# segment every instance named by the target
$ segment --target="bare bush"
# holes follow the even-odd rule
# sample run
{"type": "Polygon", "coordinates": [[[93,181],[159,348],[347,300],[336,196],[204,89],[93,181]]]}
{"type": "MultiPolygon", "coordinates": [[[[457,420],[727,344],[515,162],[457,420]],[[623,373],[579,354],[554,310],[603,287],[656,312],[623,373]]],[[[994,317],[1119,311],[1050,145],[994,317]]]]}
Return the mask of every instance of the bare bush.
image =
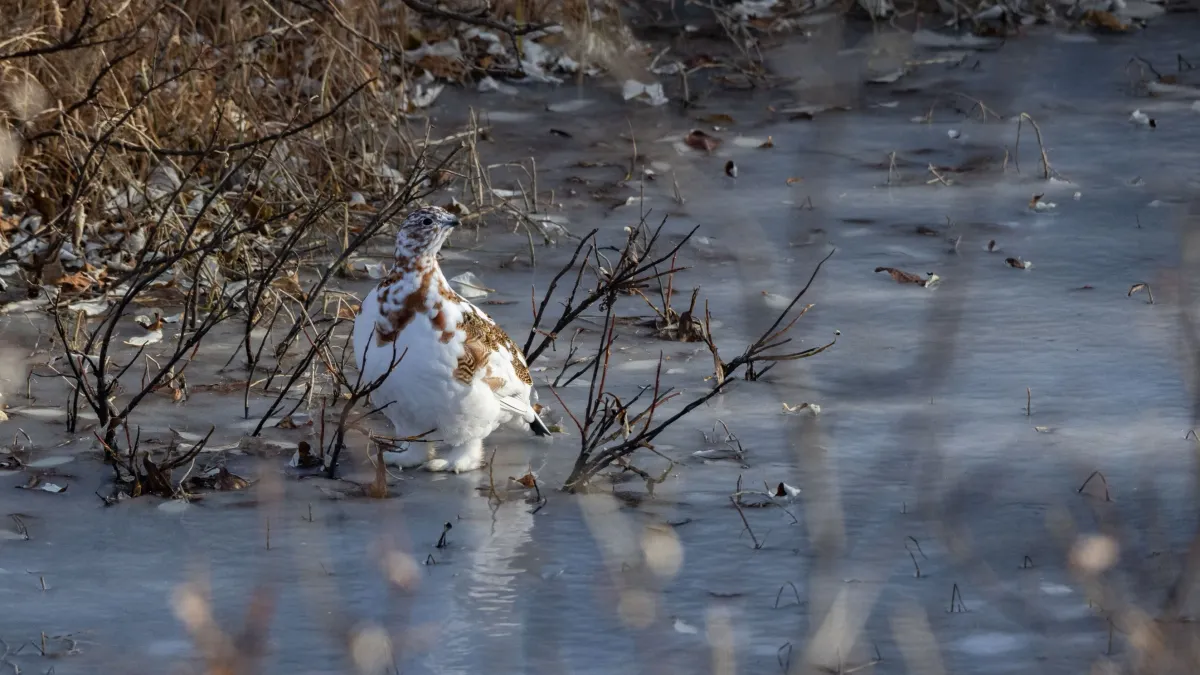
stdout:
{"type": "Polygon", "coordinates": [[[681,322],[689,326],[687,337],[694,336],[708,346],[713,360],[712,387],[671,414],[658,410],[680,393],[661,386],[661,354],[653,385],[645,387],[625,400],[610,390],[608,382],[609,362],[616,337],[614,308],[619,296],[641,295],[650,282],[672,277],[682,269],[675,266],[678,253],[696,231],[695,227],[664,253],[657,253],[666,221],[651,229],[643,218],[635,227],[629,228],[626,240],[614,259],[601,252],[594,229],[580,241],[569,262],[554,276],[539,305],[524,350],[529,364],[543,354],[589,308],[597,304],[606,314],[597,344],[589,357],[576,358],[579,348],[573,336],[563,372],[551,387],[580,434],[580,452],[563,489],[578,490],[602,470],[614,464],[643,478],[650,489],[665,478],[666,472],[657,478],[634,465],[629,458],[642,448],[654,452],[652,441],[671,425],[718,394],[739,378],[757,380],[778,362],[813,357],[837,342],[795,352],[777,351],[791,341],[786,335],[811,305],[792,313],[832,251],[819,262],[805,287],[799,291],[767,330],[738,356],[726,362],[721,358],[711,332],[711,317],[706,307],[703,322],[693,316],[697,296],[694,292],[689,310],[681,315],[670,307],[670,290],[660,290],[663,306],[654,310],[664,324],[656,327],[660,332],[669,327],[669,334],[679,340],[681,322]],[[576,416],[554,390],[586,375],[590,381],[584,412],[576,416]],[[552,297],[562,306],[558,317],[550,329],[542,329],[552,297]],[[559,291],[559,282],[570,275],[574,278],[569,291],[559,291]],[[594,278],[590,288],[582,290],[586,273],[594,278]],[[663,271],[657,267],[670,259],[670,266],[663,271]],[[649,402],[638,405],[648,393],[649,402]]]}

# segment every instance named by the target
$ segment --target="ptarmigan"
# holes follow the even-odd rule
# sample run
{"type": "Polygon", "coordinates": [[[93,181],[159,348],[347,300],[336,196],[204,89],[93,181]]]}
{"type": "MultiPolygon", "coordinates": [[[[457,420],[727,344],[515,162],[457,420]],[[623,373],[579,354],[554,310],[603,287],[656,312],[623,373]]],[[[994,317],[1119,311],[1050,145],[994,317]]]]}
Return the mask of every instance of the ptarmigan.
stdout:
{"type": "Polygon", "coordinates": [[[483,440],[504,423],[526,424],[538,437],[551,434],[531,404],[532,380],[521,351],[503,329],[482,311],[453,291],[441,270],[436,255],[459,220],[444,208],[432,207],[415,210],[405,219],[396,236],[394,268],[364,299],[353,330],[354,349],[363,384],[373,382],[392,369],[370,399],[392,422],[399,437],[414,436],[433,430],[428,437],[451,446],[445,457],[433,457],[432,444],[417,444],[399,454],[398,464],[406,469],[423,465],[426,470],[462,472],[479,469],[483,462],[483,440]]]}

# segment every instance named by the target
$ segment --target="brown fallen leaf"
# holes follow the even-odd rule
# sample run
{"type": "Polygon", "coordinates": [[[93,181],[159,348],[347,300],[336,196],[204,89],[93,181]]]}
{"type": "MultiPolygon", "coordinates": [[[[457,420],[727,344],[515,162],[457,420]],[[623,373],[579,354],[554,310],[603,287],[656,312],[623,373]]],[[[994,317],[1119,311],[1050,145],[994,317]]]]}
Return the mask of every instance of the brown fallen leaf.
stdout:
{"type": "Polygon", "coordinates": [[[716,125],[732,125],[736,123],[733,117],[727,114],[721,113],[715,113],[700,117],[699,121],[709,124],[716,125]]]}
{"type": "Polygon", "coordinates": [[[283,275],[275,279],[271,285],[276,288],[294,296],[302,299],[306,298],[304,289],[300,282],[297,271],[294,270],[289,273],[283,275]]]}
{"type": "Polygon", "coordinates": [[[775,147],[772,136],[768,136],[767,140],[758,146],[761,149],[767,149],[775,147]]]}
{"type": "Polygon", "coordinates": [[[922,225],[916,226],[916,233],[921,235],[930,236],[936,236],[940,233],[938,230],[922,225]]]}
{"type": "Polygon", "coordinates": [[[1033,195],[1029,203],[1029,208],[1036,208],[1039,201],[1043,198],[1044,194],[1037,194],[1033,195]]]}
{"type": "Polygon", "coordinates": [[[994,240],[990,240],[987,246],[987,250],[990,252],[994,252],[996,245],[996,240],[992,239],[994,240]]]}
{"type": "Polygon", "coordinates": [[[510,477],[510,479],[528,490],[537,487],[537,480],[535,475],[531,472],[527,472],[526,474],[519,478],[510,477]]]}
{"type": "Polygon", "coordinates": [[[30,475],[26,484],[22,485],[17,485],[18,488],[30,490],[39,490],[55,494],[67,491],[67,486],[63,486],[50,482],[46,482],[39,475],[30,475]]]}
{"type": "Polygon", "coordinates": [[[1114,15],[1110,12],[1098,10],[1087,10],[1081,15],[1080,24],[1099,30],[1115,32],[1127,32],[1130,26],[1122,22],[1114,15]]]}
{"type": "Polygon", "coordinates": [[[1131,297],[1134,293],[1145,290],[1148,296],[1148,304],[1154,304],[1154,301],[1151,288],[1148,283],[1137,283],[1132,285],[1127,294],[1127,297],[1131,297]]]}
{"type": "Polygon", "coordinates": [[[716,149],[721,143],[721,139],[712,136],[699,129],[694,129],[684,139],[685,143],[690,147],[710,153],[716,149]]]}
{"type": "Polygon", "coordinates": [[[361,304],[343,304],[339,304],[337,315],[338,319],[353,320],[357,315],[361,308],[361,304]]]}
{"type": "Polygon", "coordinates": [[[61,276],[48,282],[56,284],[61,290],[66,291],[82,292],[91,288],[96,283],[93,279],[81,271],[67,275],[61,276]]]}
{"type": "Polygon", "coordinates": [[[883,271],[888,272],[895,281],[899,283],[912,283],[922,286],[926,286],[927,280],[917,275],[894,268],[881,266],[875,269],[876,273],[883,271]]]}
{"type": "Polygon", "coordinates": [[[291,415],[287,415],[278,422],[275,426],[281,429],[295,429],[308,426],[312,426],[314,421],[310,417],[307,422],[297,424],[294,420],[291,415]]]}
{"type": "Polygon", "coordinates": [[[225,467],[221,467],[216,478],[216,489],[223,491],[231,491],[242,490],[249,486],[249,482],[241,477],[231,473],[225,467]]]}
{"type": "Polygon", "coordinates": [[[786,181],[786,185],[792,185],[798,183],[803,182],[804,179],[800,177],[789,177],[786,181]]]}
{"type": "Polygon", "coordinates": [[[1028,269],[1032,268],[1032,263],[1029,261],[1025,261],[1020,258],[1009,257],[1005,259],[1005,263],[1011,267],[1018,269],[1028,269]]]}
{"type": "Polygon", "coordinates": [[[199,476],[191,476],[186,482],[185,489],[192,490],[238,491],[249,487],[250,483],[241,477],[231,473],[228,469],[222,466],[215,473],[199,476]]]}
{"type": "Polygon", "coordinates": [[[467,65],[459,59],[435,54],[429,54],[417,61],[414,65],[428,71],[437,78],[452,81],[458,81],[464,77],[468,71],[467,65]]]}
{"type": "Polygon", "coordinates": [[[311,445],[306,441],[300,441],[297,448],[297,452],[298,456],[296,466],[299,468],[309,468],[323,465],[321,458],[312,452],[311,445]]]}
{"type": "Polygon", "coordinates": [[[430,177],[430,186],[437,189],[450,185],[457,177],[456,173],[443,169],[441,169],[434,172],[430,177]]]}
{"type": "Polygon", "coordinates": [[[725,163],[724,171],[726,175],[732,178],[737,178],[738,172],[737,166],[731,159],[725,163]]]}

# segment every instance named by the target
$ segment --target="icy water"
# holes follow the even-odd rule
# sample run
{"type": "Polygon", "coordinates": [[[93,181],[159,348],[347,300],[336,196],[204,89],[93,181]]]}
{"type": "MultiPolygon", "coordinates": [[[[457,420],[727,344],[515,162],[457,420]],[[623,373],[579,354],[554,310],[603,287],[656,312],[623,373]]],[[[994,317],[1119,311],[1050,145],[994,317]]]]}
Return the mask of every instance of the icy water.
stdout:
{"type": "MultiPolygon", "coordinates": [[[[1122,663],[1132,650],[1065,566],[1074,532],[1109,532],[1122,541],[1116,568],[1108,575],[1127,600],[1156,615],[1196,524],[1188,364],[1178,322],[1195,250],[1184,219],[1200,160],[1195,148],[1200,116],[1191,99],[1145,99],[1131,94],[1126,64],[1135,53],[1166,72],[1178,53],[1195,61],[1200,22],[1176,15],[1138,36],[1087,40],[1044,33],[970,55],[961,66],[926,65],[894,83],[852,88],[853,111],[818,112],[813,120],[790,120],[786,109],[818,98],[803,49],[783,48],[767,55],[774,69],[806,78],[772,91],[712,93],[692,112],[619,103],[610,88],[594,86],[446,96],[433,112],[440,129],[453,130],[472,106],[491,123],[488,161],[537,160],[540,193],[553,192],[576,234],[600,228],[602,242],[616,244],[644,207],[673,240],[700,224],[681,256],[680,288],[699,286],[712,311],[722,355],[728,360],[764,328],[830,249],[837,249],[804,299],[815,304],[794,330],[802,347],[838,341],[817,358],[780,365],[762,382],[739,383],[659,438],[658,450],[680,463],[651,499],[557,493],[577,450],[577,436],[544,385],[540,396],[569,431],[546,443],[505,432],[494,437],[496,484],[536,468],[548,502],[535,512],[516,492],[498,506],[479,491],[488,472],[460,476],[402,475],[386,501],[354,496],[347,483],[289,479],[279,450],[229,457],[237,474],[262,480],[255,490],[209,496],[183,510],[150,497],[105,508],[96,496],[110,476],[83,432],[70,439],[53,415],[12,411],[5,438],[27,431],[43,456],[73,458],[54,470],[66,493],[0,489],[0,514],[18,514],[30,537],[20,540],[15,519],[0,526],[0,634],[23,673],[172,672],[195,662],[192,642],[171,608],[181,583],[205,578],[219,623],[235,632],[254,588],[264,584],[277,592],[263,672],[543,673],[800,672],[805,660],[843,672],[880,658],[872,672],[1085,672],[1101,661],[1122,663]],[[753,537],[729,502],[740,477],[746,490],[783,481],[802,490],[786,508],[744,509],[753,537]],[[679,144],[698,117],[720,113],[735,119],[712,157],[679,144]],[[743,462],[696,458],[720,419],[746,450],[743,462]],[[1023,111],[1037,120],[1057,181],[1044,182],[1033,129],[1025,122],[1017,155],[1015,116],[1023,111]],[[657,180],[623,185],[631,132],[657,180]],[[895,283],[879,266],[941,277],[934,289],[895,283]],[[393,653],[377,660],[367,637],[382,629],[393,653]],[[969,98],[979,99],[1006,119],[981,122],[969,98]],[[1138,108],[1157,120],[1153,130],[1128,121],[1138,108]],[[783,411],[804,401],[820,405],[819,415],[783,411]],[[544,109],[581,98],[592,102],[564,113],[544,109]],[[1096,469],[1105,474],[1111,502],[1097,480],[1076,491],[1096,469]],[[1155,303],[1129,289],[1149,282],[1155,303]],[[1034,263],[1023,271],[1004,263],[1009,257],[1034,263]],[[611,208],[644,191],[644,203],[611,208]],[[1036,194],[1055,208],[1029,208],[1036,194]]],[[[485,307],[523,343],[530,285],[543,289],[571,247],[541,248],[530,267],[525,235],[493,230],[454,239],[444,264],[449,276],[471,269],[509,305],[485,307]]],[[[632,393],[652,381],[659,351],[665,356],[664,383],[696,396],[712,363],[703,346],[660,341],[627,328],[613,363],[614,390],[632,393]]],[[[158,400],[139,411],[147,434],[217,430],[213,444],[232,445],[245,431],[240,396],[208,393],[179,408],[158,400]]],[[[26,360],[50,329],[43,316],[12,314],[0,317],[7,405],[24,406],[26,360]]],[[[864,52],[846,51],[823,62],[835,79],[862,66],[864,52]]],[[[190,381],[214,378],[236,336],[215,335],[213,364],[190,381]]],[[[560,349],[535,364],[539,384],[553,380],[565,355],[560,349]]],[[[311,431],[271,429],[268,438],[290,448],[311,431]]],[[[587,389],[568,386],[561,395],[577,409],[587,389]]],[[[635,480],[612,488],[618,495],[645,495],[635,480]]],[[[620,313],[645,316],[649,309],[629,299],[620,313]]],[[[666,463],[649,455],[638,460],[654,474],[666,463]]],[[[350,478],[366,480],[362,463],[346,465],[350,478]]]]}

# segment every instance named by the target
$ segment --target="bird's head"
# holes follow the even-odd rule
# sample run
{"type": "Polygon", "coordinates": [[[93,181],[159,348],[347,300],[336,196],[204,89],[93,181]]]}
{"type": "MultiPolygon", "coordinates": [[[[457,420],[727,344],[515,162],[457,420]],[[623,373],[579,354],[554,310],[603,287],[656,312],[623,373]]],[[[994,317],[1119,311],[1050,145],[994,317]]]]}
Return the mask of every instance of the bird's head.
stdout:
{"type": "Polygon", "coordinates": [[[398,262],[434,258],[449,235],[460,222],[457,216],[440,207],[432,206],[418,209],[409,214],[402,223],[396,236],[395,258],[398,262]]]}

